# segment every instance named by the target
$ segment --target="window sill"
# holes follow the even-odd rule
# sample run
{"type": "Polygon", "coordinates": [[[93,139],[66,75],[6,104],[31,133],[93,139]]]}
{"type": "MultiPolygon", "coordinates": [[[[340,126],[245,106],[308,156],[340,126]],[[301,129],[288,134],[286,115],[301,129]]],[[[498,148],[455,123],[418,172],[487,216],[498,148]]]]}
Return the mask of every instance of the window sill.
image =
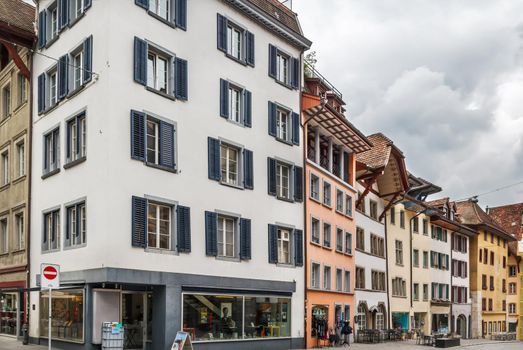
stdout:
{"type": "Polygon", "coordinates": [[[146,253],[150,253],[168,255],[180,255],[176,252],[178,251],[172,250],[164,249],[149,247],[144,248],[144,250],[146,253]]]}
{"type": "Polygon", "coordinates": [[[335,252],[340,254],[344,254],[343,250],[335,249],[335,252]]]}
{"type": "Polygon", "coordinates": [[[353,255],[352,252],[345,252],[344,254],[350,257],[354,256],[353,255]]]}
{"type": "Polygon", "coordinates": [[[319,242],[315,242],[311,240],[310,243],[311,244],[321,248],[322,246],[319,242]]]}
{"type": "Polygon", "coordinates": [[[1,192],[9,188],[11,184],[10,183],[6,183],[8,184],[5,184],[1,186],[0,187],[0,192],[1,192]]]}
{"type": "Polygon", "coordinates": [[[0,253],[0,258],[5,257],[9,255],[9,252],[2,252],[4,253],[0,253]]]}
{"type": "Polygon", "coordinates": [[[252,65],[247,64],[246,59],[239,59],[231,55],[225,51],[223,51],[225,56],[230,59],[246,67],[249,66],[253,67],[252,66],[252,65]]]}
{"type": "Polygon", "coordinates": [[[294,203],[295,202],[291,199],[289,198],[279,197],[281,196],[276,196],[276,199],[286,202],[290,203],[294,203]]]}
{"type": "Polygon", "coordinates": [[[297,267],[293,264],[280,263],[276,263],[277,268],[278,267],[285,268],[295,268],[297,267]]]}
{"type": "Polygon", "coordinates": [[[331,246],[323,245],[322,245],[322,248],[327,250],[331,250],[332,252],[333,248],[331,246]]]}
{"type": "Polygon", "coordinates": [[[404,264],[402,264],[396,263],[396,266],[404,267],[404,264]]]}
{"type": "Polygon", "coordinates": [[[63,250],[65,251],[72,250],[73,250],[86,247],[87,245],[86,243],[82,243],[82,244],[68,246],[64,246],[63,250]]]}
{"type": "Polygon", "coordinates": [[[82,91],[83,91],[86,85],[86,83],[85,82],[73,90],[69,92],[66,96],[67,99],[71,98],[75,96],[81,92],[82,91]]]}
{"type": "MultiPolygon", "coordinates": [[[[70,29],[71,28],[79,21],[84,17],[85,13],[85,12],[82,11],[81,14],[76,17],[76,18],[69,22],[68,26],[66,27],[70,29]]],[[[63,32],[63,29],[62,30],[63,32]]]]}
{"type": "Polygon", "coordinates": [[[55,37],[50,40],[46,41],[46,42],[45,46],[41,49],[39,50],[46,49],[47,49],[54,43],[59,39],[60,35],[59,32],[55,37]]]}
{"type": "Polygon", "coordinates": [[[215,258],[216,260],[232,262],[236,262],[240,263],[241,261],[242,260],[238,257],[230,257],[220,256],[216,256],[215,258]]]}
{"type": "Polygon", "coordinates": [[[277,136],[274,136],[275,140],[286,145],[291,146],[291,147],[295,145],[295,144],[290,141],[282,139],[277,136]]]}
{"type": "Polygon", "coordinates": [[[275,77],[270,77],[273,78],[275,82],[284,87],[292,91],[293,90],[298,90],[296,89],[289,84],[285,82],[281,81],[275,77]]]}
{"type": "Polygon", "coordinates": [[[53,170],[43,174],[41,177],[43,179],[45,179],[54,175],[60,172],[60,168],[57,168],[53,170]]]}
{"type": "Polygon", "coordinates": [[[16,249],[10,252],[13,254],[16,254],[23,253],[27,250],[24,248],[20,248],[16,249]]]}
{"type": "Polygon", "coordinates": [[[17,114],[23,107],[27,105],[28,100],[27,99],[25,100],[20,102],[18,106],[17,106],[13,112],[13,114],[17,114]]]}
{"type": "Polygon", "coordinates": [[[81,157],[73,161],[69,161],[65,164],[63,165],[64,169],[68,169],[73,167],[77,165],[86,161],[86,156],[81,157]]]}
{"type": "Polygon", "coordinates": [[[149,167],[165,171],[177,174],[178,172],[176,168],[170,168],[153,163],[152,163],[145,161],[144,164],[149,167]]]}
{"type": "Polygon", "coordinates": [[[58,101],[54,103],[54,104],[50,106],[45,109],[40,113],[38,114],[44,114],[44,115],[52,111],[58,107],[60,101],[56,100],[58,101]]]}
{"type": "Polygon", "coordinates": [[[314,198],[313,196],[309,196],[309,199],[321,205],[322,204],[320,200],[318,199],[320,198],[314,198]]]}
{"type": "Polygon", "coordinates": [[[42,249],[41,254],[45,254],[58,252],[61,250],[58,248],[54,248],[56,249],[47,250],[43,250],[42,249]]]}
{"type": "Polygon", "coordinates": [[[146,10],[149,15],[154,18],[166,25],[174,29],[180,28],[175,25],[175,23],[169,21],[153,12],[149,10],[146,10]]]}
{"type": "Polygon", "coordinates": [[[26,174],[22,175],[13,180],[12,183],[14,185],[24,181],[25,180],[27,176],[25,175],[26,174]]]}
{"type": "Polygon", "coordinates": [[[220,180],[219,183],[224,186],[240,190],[244,190],[244,187],[243,187],[239,185],[231,184],[220,180]]]}
{"type": "Polygon", "coordinates": [[[145,88],[146,90],[173,101],[176,101],[176,99],[174,96],[167,93],[165,93],[155,89],[148,86],[145,86],[145,88]]]}
{"type": "Polygon", "coordinates": [[[323,206],[328,208],[331,209],[332,209],[332,205],[329,203],[327,203],[323,202],[322,204],[323,206]]]}

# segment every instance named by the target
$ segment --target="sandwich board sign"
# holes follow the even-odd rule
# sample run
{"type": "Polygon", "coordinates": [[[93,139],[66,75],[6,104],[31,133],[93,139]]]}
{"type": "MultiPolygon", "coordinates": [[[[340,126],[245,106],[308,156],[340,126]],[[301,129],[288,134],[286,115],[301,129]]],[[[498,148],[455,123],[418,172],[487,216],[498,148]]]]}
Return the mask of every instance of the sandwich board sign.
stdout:
{"type": "Polygon", "coordinates": [[[59,288],[60,284],[60,266],[51,264],[41,264],[41,289],[52,289],[59,288]]]}
{"type": "Polygon", "coordinates": [[[191,342],[191,338],[189,334],[190,333],[178,331],[177,334],[173,344],[171,350],[193,350],[193,347],[191,342]]]}

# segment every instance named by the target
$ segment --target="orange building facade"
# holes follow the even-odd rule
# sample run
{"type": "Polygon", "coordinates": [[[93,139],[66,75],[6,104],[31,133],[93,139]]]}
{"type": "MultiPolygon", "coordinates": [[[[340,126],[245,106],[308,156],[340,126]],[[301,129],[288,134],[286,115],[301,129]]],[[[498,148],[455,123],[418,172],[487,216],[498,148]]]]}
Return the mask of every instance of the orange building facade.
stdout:
{"type": "Polygon", "coordinates": [[[368,150],[371,144],[344,116],[342,95],[320,75],[311,69],[307,69],[305,76],[305,90],[302,97],[302,121],[306,143],[304,158],[306,183],[305,214],[305,242],[306,280],[305,303],[306,324],[305,335],[307,348],[327,345],[330,332],[340,331],[345,324],[353,318],[355,305],[354,287],[355,281],[355,260],[354,256],[355,236],[355,203],[356,199],[355,180],[355,154],[368,150]]]}

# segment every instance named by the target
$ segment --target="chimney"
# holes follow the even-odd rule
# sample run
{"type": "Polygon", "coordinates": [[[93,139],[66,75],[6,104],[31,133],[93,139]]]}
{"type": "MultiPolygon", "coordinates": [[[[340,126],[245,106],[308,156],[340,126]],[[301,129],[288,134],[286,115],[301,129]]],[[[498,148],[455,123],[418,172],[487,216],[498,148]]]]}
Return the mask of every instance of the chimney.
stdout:
{"type": "Polygon", "coordinates": [[[486,207],[486,213],[489,214],[489,209],[490,209],[488,205],[486,207]]]}

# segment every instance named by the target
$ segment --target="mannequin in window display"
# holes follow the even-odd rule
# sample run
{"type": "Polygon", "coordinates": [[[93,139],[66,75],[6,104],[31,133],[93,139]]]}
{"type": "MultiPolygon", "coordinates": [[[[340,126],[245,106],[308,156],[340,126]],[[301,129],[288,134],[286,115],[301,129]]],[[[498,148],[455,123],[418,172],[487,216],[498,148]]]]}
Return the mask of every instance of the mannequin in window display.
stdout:
{"type": "Polygon", "coordinates": [[[226,306],[222,309],[221,328],[221,332],[225,334],[232,335],[233,331],[235,327],[235,323],[231,316],[229,314],[229,310],[226,306]]]}

